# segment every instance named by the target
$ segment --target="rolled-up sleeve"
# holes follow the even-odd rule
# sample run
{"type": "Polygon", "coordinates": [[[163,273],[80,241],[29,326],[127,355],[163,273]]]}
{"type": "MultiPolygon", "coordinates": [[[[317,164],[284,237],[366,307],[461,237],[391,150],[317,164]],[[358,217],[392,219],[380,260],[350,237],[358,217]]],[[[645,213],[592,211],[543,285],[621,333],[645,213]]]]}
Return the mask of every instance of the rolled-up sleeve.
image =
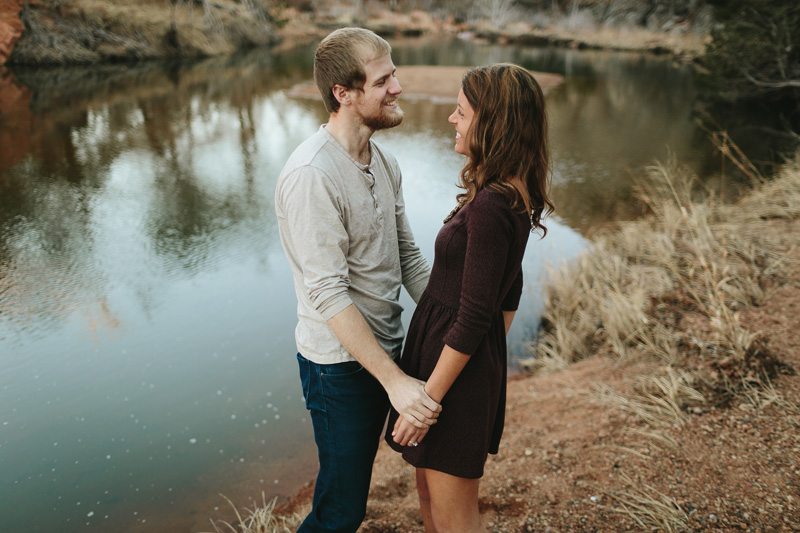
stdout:
{"type": "Polygon", "coordinates": [[[297,169],[282,182],[277,191],[276,201],[280,216],[284,216],[288,230],[284,244],[287,254],[293,255],[296,264],[300,265],[304,292],[312,306],[327,321],[350,305],[352,301],[348,293],[349,282],[347,258],[349,238],[343,223],[343,205],[341,193],[329,177],[316,168],[304,166],[297,169]]]}
{"type": "Polygon", "coordinates": [[[489,329],[494,315],[497,311],[498,300],[514,229],[509,209],[492,200],[490,195],[478,195],[471,204],[469,216],[466,223],[467,241],[459,307],[456,320],[444,339],[445,344],[458,351],[471,356],[489,329]]]}

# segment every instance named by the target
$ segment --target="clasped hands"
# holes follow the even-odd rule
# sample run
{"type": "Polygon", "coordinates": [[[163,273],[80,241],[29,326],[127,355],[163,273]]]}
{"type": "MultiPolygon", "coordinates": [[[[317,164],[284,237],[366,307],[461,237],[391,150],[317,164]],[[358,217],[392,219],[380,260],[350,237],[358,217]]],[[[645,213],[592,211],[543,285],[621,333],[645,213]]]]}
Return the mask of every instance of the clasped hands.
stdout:
{"type": "Polygon", "coordinates": [[[435,424],[438,416],[441,411],[441,405],[431,398],[424,389],[425,382],[406,376],[405,383],[389,392],[389,397],[393,407],[400,415],[395,424],[392,432],[393,440],[402,446],[415,445],[423,440],[431,425],[435,424]]]}

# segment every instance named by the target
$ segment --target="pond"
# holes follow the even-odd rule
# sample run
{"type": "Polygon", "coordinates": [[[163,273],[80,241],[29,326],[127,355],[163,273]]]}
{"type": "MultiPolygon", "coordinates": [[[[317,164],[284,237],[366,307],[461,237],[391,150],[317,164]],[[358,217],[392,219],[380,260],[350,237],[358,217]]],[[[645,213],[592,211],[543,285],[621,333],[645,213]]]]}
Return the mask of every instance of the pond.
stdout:
{"type": "MultiPolygon", "coordinates": [[[[256,499],[288,496],[317,472],[311,424],[304,408],[294,354],[295,299],[291,277],[277,234],[272,198],[278,174],[289,153],[327,119],[320,101],[290,99],[287,89],[311,78],[312,47],[278,54],[261,51],[204,61],[46,70],[15,69],[22,105],[0,116],[0,322],[0,515],[7,530],[33,532],[122,531],[210,531],[209,518],[232,518],[222,493],[242,508],[256,499]]],[[[549,219],[547,239],[530,241],[525,260],[526,290],[512,333],[512,358],[525,357],[525,342],[535,333],[542,304],[540,288],[548,264],[556,265],[580,252],[590,231],[606,222],[637,217],[632,178],[646,165],[673,155],[705,176],[714,166],[710,145],[690,115],[695,94],[690,71],[661,58],[636,54],[482,45],[457,41],[396,41],[393,58],[402,84],[402,65],[471,65],[510,60],[531,69],[565,75],[565,83],[548,95],[557,215],[549,219]]],[[[452,151],[451,104],[409,100],[403,125],[375,136],[394,153],[402,167],[408,215],[422,252],[432,261],[433,240],[458,191],[454,184],[463,160],[452,151]]],[[[414,304],[403,294],[406,325],[414,304]]]]}

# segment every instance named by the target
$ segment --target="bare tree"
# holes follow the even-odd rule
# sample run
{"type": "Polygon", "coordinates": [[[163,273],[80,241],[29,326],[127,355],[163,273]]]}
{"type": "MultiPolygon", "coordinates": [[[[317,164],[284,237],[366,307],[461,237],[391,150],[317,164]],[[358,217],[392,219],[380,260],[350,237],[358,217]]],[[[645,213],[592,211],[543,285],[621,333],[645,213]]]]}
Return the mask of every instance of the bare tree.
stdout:
{"type": "Polygon", "coordinates": [[[775,0],[763,4],[754,0],[744,0],[741,11],[732,13],[721,28],[712,32],[713,39],[704,58],[711,72],[717,79],[722,90],[734,98],[746,98],[764,95],[794,95],[794,99],[800,102],[800,27],[800,5],[792,1],[782,2],[775,0]]]}
{"type": "Polygon", "coordinates": [[[474,13],[479,17],[484,17],[489,19],[494,28],[499,29],[514,18],[516,10],[514,6],[514,0],[476,0],[473,6],[474,13]]]}

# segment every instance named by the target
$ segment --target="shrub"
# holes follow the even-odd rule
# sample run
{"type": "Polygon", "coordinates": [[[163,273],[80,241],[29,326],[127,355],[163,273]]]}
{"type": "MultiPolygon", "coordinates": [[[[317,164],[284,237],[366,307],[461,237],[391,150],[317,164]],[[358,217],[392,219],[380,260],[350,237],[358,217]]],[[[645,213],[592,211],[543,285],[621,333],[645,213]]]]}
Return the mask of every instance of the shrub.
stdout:
{"type": "Polygon", "coordinates": [[[798,114],[800,106],[800,4],[795,0],[712,0],[719,25],[712,30],[712,41],[708,44],[704,58],[708,71],[707,82],[728,101],[764,99],[787,106],[790,113],[798,114]]]}

